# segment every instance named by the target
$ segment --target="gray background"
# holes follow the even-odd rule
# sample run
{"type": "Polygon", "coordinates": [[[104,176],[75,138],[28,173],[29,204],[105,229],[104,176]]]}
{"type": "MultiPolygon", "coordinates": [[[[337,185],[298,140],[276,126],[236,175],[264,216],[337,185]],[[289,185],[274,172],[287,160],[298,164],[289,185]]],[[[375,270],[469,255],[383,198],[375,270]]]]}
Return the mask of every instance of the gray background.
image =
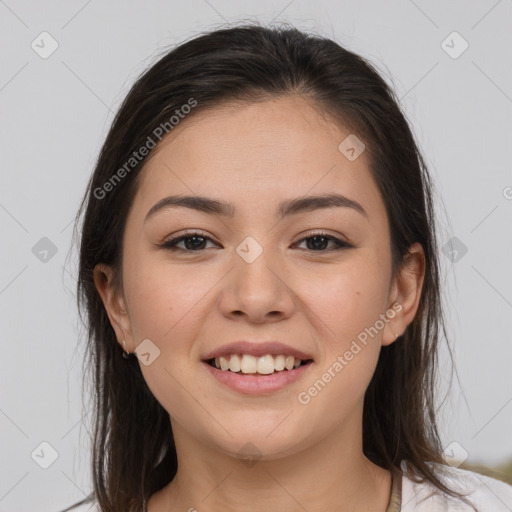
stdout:
{"type": "MultiPolygon", "coordinates": [[[[455,377],[452,392],[441,412],[442,437],[450,457],[469,456],[469,461],[497,464],[512,456],[512,346],[510,332],[512,313],[511,231],[512,208],[512,178],[509,153],[511,140],[512,88],[510,53],[512,46],[512,1],[337,1],[268,0],[229,2],[225,0],[155,1],[0,1],[0,59],[1,156],[0,221],[3,245],[0,254],[0,302],[2,339],[0,421],[1,436],[0,511],[53,511],[90,492],[89,451],[81,393],[81,346],[77,344],[79,326],[74,299],[76,250],[66,259],[71,246],[72,221],[112,117],[136,76],[156,59],[158,50],[210,28],[240,20],[287,21],[299,27],[326,35],[373,61],[397,91],[437,185],[441,244],[458,251],[442,255],[450,337],[460,384],[455,377]],[[40,53],[51,48],[46,31],[58,42],[58,49],[45,60],[31,48],[32,41],[40,53]],[[52,462],[52,449],[39,443],[48,442],[59,455],[47,470],[39,466],[52,462]],[[465,39],[469,46],[461,55],[465,39]]],[[[445,389],[449,383],[446,350],[440,370],[445,389]]]]}

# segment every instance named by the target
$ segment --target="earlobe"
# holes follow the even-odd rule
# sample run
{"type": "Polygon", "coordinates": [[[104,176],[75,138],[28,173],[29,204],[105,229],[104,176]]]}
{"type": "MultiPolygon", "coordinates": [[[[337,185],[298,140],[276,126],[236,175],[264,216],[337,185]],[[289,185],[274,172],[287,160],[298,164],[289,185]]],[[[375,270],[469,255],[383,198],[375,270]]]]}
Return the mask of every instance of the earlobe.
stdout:
{"type": "Polygon", "coordinates": [[[130,328],[130,324],[123,295],[120,290],[117,290],[114,284],[114,271],[110,266],[103,264],[97,264],[94,269],[94,281],[97,291],[100,296],[119,343],[127,339],[127,345],[131,345],[130,328]]]}
{"type": "Polygon", "coordinates": [[[383,347],[389,345],[396,341],[405,331],[407,327],[413,320],[417,311],[421,297],[425,273],[425,259],[422,246],[418,243],[414,243],[410,248],[403,264],[396,278],[393,288],[393,304],[392,308],[395,313],[392,320],[388,323],[386,332],[384,334],[382,342],[383,347]]]}

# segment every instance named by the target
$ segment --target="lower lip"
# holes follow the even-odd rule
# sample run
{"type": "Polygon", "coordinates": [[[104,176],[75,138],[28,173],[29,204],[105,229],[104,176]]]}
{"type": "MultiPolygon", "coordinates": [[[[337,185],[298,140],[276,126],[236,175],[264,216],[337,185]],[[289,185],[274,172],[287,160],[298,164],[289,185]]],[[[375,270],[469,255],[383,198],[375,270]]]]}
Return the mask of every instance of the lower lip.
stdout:
{"type": "Polygon", "coordinates": [[[259,395],[272,393],[301,378],[308,370],[313,362],[301,366],[293,370],[285,370],[268,375],[254,376],[235,373],[218,369],[203,361],[202,363],[217,381],[241,393],[251,395],[259,395]]]}

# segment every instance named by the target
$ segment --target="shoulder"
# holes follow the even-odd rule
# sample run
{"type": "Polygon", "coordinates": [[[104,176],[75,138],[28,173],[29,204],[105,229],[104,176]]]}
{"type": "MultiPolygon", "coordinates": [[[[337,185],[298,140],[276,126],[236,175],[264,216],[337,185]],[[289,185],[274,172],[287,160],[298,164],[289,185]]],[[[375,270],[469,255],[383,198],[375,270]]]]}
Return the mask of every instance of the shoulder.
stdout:
{"type": "Polygon", "coordinates": [[[466,496],[466,500],[474,505],[474,508],[460,500],[446,495],[428,482],[419,483],[415,482],[404,475],[402,483],[402,512],[437,512],[452,511],[469,512],[475,510],[479,512],[510,512],[512,508],[512,486],[490,477],[484,476],[474,472],[440,464],[433,464],[434,469],[443,483],[449,488],[466,496]]]}

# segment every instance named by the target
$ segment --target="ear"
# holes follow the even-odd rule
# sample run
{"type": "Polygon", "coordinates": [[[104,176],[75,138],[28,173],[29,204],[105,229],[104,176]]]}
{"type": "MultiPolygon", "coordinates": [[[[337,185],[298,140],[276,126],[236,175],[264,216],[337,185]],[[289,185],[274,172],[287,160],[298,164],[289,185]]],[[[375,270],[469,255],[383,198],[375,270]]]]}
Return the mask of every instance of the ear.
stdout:
{"type": "Polygon", "coordinates": [[[132,333],[130,318],[127,311],[125,299],[121,290],[116,289],[113,278],[114,274],[113,270],[110,266],[103,264],[97,264],[94,269],[94,282],[116,335],[119,344],[128,351],[132,353],[135,346],[132,333]],[[122,341],[126,341],[126,347],[122,346],[122,341]]]}
{"type": "MultiPolygon", "coordinates": [[[[393,343],[396,339],[395,334],[402,335],[408,326],[414,319],[420,301],[425,272],[425,259],[422,246],[418,243],[414,243],[410,248],[402,266],[392,285],[392,289],[390,293],[390,304],[389,309],[395,312],[394,316],[386,325],[382,341],[382,346],[387,346],[393,343]]],[[[391,318],[390,313],[387,317],[391,318]]]]}

